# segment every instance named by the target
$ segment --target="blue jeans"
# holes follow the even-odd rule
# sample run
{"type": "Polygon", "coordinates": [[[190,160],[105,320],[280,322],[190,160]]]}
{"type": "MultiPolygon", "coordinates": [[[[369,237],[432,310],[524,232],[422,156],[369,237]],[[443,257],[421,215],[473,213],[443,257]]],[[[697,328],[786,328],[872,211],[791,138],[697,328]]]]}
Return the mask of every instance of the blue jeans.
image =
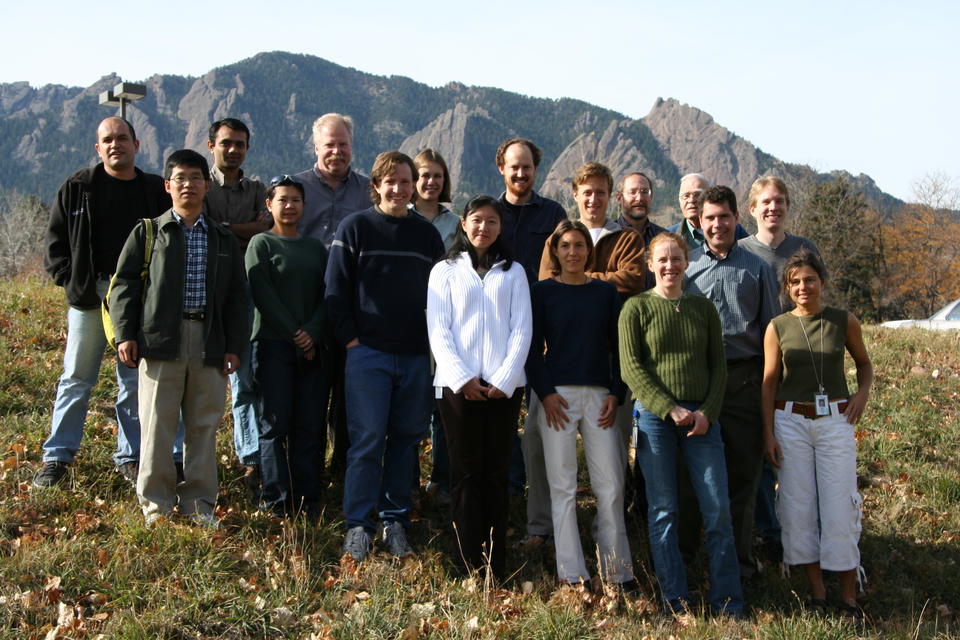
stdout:
{"type": "MultiPolygon", "coordinates": [[[[251,344],[247,341],[243,352],[239,354],[240,363],[235,373],[229,376],[231,392],[235,450],[242,465],[255,465],[260,463],[258,438],[259,434],[260,408],[259,393],[253,373],[251,344]]],[[[245,283],[248,305],[250,326],[252,326],[254,314],[254,307],[250,293],[249,283],[245,283]]]]}
{"type": "MultiPolygon", "coordinates": [[[[43,461],[72,462],[81,442],[91,392],[97,381],[106,343],[100,308],[81,309],[70,306],[67,313],[67,340],[64,356],[64,371],[59,380],[52,416],[51,434],[44,444],[43,461]]],[[[127,367],[114,358],[118,388],[116,403],[117,449],[113,456],[115,465],[140,461],[140,424],[138,410],[138,369],[127,367]]],[[[174,459],[182,460],[183,431],[181,426],[174,447],[174,459]]],[[[109,284],[109,280],[99,279],[96,284],[97,295],[102,299],[106,294],[109,284]]]]}
{"type": "Polygon", "coordinates": [[[285,341],[261,339],[254,344],[256,378],[261,391],[262,411],[260,426],[258,459],[261,465],[262,501],[276,514],[294,514],[301,509],[309,514],[319,514],[323,487],[322,479],[324,466],[326,398],[327,388],[323,367],[319,360],[306,361],[294,344],[285,341]]]}
{"type": "MultiPolygon", "coordinates": [[[[636,402],[638,435],[637,453],[646,483],[648,505],[648,525],[651,554],[664,601],[672,611],[684,607],[689,598],[685,566],[680,552],[677,532],[678,512],[676,462],[678,451],[684,457],[699,504],[705,532],[710,571],[709,602],[714,610],[732,613],[743,609],[740,575],[730,515],[724,447],[718,423],[712,424],[705,435],[686,437],[689,427],[678,427],[671,419],[662,420],[636,402]]],[[[681,403],[686,408],[694,410],[698,405],[681,403]]]]}
{"type": "Polygon", "coordinates": [[[346,350],[345,382],[347,422],[350,445],[347,454],[347,467],[344,488],[344,515],[348,528],[362,526],[372,533],[375,529],[373,512],[378,512],[381,522],[396,521],[408,527],[418,442],[426,437],[433,404],[428,355],[391,355],[361,344],[346,350]]]}

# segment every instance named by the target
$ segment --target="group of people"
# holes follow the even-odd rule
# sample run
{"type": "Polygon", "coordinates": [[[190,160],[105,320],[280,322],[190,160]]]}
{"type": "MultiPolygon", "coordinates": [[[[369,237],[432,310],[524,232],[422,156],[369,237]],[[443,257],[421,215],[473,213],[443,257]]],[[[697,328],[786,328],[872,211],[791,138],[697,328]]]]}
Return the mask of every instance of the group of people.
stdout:
{"type": "Polygon", "coordinates": [[[116,116],[99,123],[96,148],[102,162],[65,182],[51,211],[46,267],[70,303],[64,367],[36,487],[62,483],[80,444],[87,405],[105,346],[100,305],[107,298],[118,350],[118,470],[133,483],[147,524],[178,513],[217,527],[215,434],[231,381],[236,452],[261,506],[276,516],[317,515],[322,508],[328,413],[334,440],[332,464],[343,470],[344,552],[362,562],[379,533],[389,553],[407,556],[413,490],[419,483],[418,444],[432,432],[434,461],[431,482],[449,494],[455,564],[464,571],[487,571],[504,580],[509,487],[519,468],[526,474],[528,540],[554,543],[558,580],[570,584],[592,584],[576,517],[578,434],[598,508],[592,532],[599,579],[630,594],[638,591],[625,522],[625,498],[631,485],[645,511],[651,554],[665,609],[679,613],[691,606],[685,566],[704,532],[710,572],[709,606],[718,613],[740,616],[744,606],[741,582],[758,569],[752,548],[755,520],[773,531],[787,564],[803,566],[811,585],[810,606],[827,607],[822,570],[840,572],[840,609],[857,612],[860,514],[853,427],[866,406],[873,372],[855,316],[825,305],[826,270],[812,242],[785,232],[790,196],[782,179],[763,176],[752,185],[747,203],[759,231],[752,237],[741,227],[734,191],[691,173],[680,180],[681,222],[666,230],[649,221],[655,184],[643,171],[630,172],[617,183],[605,165],[587,161],[571,177],[577,219],[533,189],[542,153],[530,139],[510,138],[499,146],[494,160],[506,186],[500,197],[472,197],[459,215],[449,210],[451,180],[444,158],[429,148],[412,158],[396,150],[378,154],[368,178],[351,167],[353,121],[335,112],[318,118],[312,129],[318,163],[306,172],[277,175],[265,185],[242,174],[251,131],[231,117],[211,124],[208,145],[215,164],[191,149],[169,155],[161,179],[134,166],[139,145],[132,124],[116,116]],[[850,395],[843,371],[846,351],[856,364],[858,391],[850,395]],[[527,408],[522,443],[516,437],[522,404],[527,408]],[[628,475],[631,442],[636,446],[635,473],[628,475]],[[620,205],[617,219],[607,216],[611,197],[620,205]]]}

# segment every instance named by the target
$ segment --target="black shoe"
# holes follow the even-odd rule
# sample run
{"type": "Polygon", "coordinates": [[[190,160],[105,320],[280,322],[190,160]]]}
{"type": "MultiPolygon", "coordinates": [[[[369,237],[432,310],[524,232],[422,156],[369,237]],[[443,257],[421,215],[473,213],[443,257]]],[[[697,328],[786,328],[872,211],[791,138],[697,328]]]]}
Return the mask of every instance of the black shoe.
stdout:
{"type": "Polygon", "coordinates": [[[245,464],[242,480],[248,498],[252,503],[257,504],[260,498],[261,482],[260,466],[257,464],[245,464]]]}
{"type": "Polygon", "coordinates": [[[175,461],[174,464],[175,464],[176,478],[177,485],[181,484],[185,482],[184,465],[182,461],[175,461]]]}
{"type": "Polygon", "coordinates": [[[32,482],[33,486],[39,488],[49,488],[62,483],[66,480],[68,469],[68,463],[60,461],[47,461],[35,475],[32,482]]]}
{"type": "Polygon", "coordinates": [[[139,472],[139,466],[137,462],[130,461],[117,465],[116,469],[135,489],[136,487],[138,474],[139,472]]]}
{"type": "Polygon", "coordinates": [[[637,579],[631,579],[624,582],[620,583],[619,588],[624,598],[631,600],[637,600],[641,595],[641,589],[637,579]]]}

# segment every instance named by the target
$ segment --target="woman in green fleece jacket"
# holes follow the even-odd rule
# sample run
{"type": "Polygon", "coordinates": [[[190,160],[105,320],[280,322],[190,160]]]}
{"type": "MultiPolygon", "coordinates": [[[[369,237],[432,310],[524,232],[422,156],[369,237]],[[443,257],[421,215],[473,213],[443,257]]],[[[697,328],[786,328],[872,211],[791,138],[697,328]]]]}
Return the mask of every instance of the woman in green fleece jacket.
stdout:
{"type": "Polygon", "coordinates": [[[309,516],[319,515],[320,508],[325,440],[325,403],[317,400],[326,397],[327,385],[321,349],[324,320],[324,277],[328,255],[322,241],[300,235],[297,225],[303,213],[304,187],[293,178],[285,175],[271,179],[266,204],[274,219],[273,229],[253,236],[246,252],[246,266],[255,308],[253,331],[253,366],[262,401],[259,435],[263,506],[277,517],[290,516],[302,511],[309,516]]]}
{"type": "Polygon", "coordinates": [[[725,459],[719,426],[716,422],[720,410],[726,379],[726,366],[720,320],[712,301],[682,291],[689,250],[682,236],[664,232],[653,239],[648,247],[648,266],[657,281],[654,288],[630,298],[622,309],[619,323],[622,376],[636,399],[635,414],[638,428],[637,457],[646,481],[649,539],[654,566],[666,610],[677,613],[689,609],[689,592],[677,535],[678,515],[676,455],[683,454],[699,504],[706,534],[710,571],[709,605],[717,613],[739,616],[744,608],[729,508],[725,459]]]}

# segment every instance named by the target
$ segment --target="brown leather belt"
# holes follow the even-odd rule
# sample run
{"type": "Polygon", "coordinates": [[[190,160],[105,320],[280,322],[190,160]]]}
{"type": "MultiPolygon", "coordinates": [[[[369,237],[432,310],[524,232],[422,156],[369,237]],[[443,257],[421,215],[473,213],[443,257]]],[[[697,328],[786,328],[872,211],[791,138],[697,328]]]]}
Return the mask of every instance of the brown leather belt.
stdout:
{"type": "MultiPolygon", "coordinates": [[[[817,415],[815,405],[811,404],[805,404],[794,402],[792,408],[791,412],[810,419],[815,419],[826,416],[817,415]]],[[[838,412],[843,413],[849,402],[844,400],[837,402],[838,412]]],[[[775,405],[777,409],[785,410],[787,402],[779,401],[775,405]]]]}

